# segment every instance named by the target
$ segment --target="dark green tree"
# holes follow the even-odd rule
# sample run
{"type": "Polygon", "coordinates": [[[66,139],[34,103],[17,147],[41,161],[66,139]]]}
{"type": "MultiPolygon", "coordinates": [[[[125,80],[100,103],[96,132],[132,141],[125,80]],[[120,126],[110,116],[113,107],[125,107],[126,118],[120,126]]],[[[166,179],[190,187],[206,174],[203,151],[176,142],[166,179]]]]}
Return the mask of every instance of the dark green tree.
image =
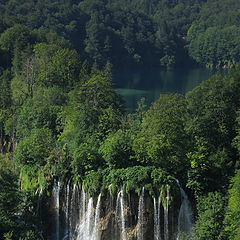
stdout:
{"type": "Polygon", "coordinates": [[[133,146],[137,159],[144,165],[151,164],[162,168],[174,173],[176,173],[184,169],[188,164],[186,160],[186,154],[188,143],[188,138],[185,130],[186,110],[186,101],[182,95],[174,94],[170,95],[162,95],[151,107],[145,114],[141,125],[141,129],[134,140],[133,146]]]}

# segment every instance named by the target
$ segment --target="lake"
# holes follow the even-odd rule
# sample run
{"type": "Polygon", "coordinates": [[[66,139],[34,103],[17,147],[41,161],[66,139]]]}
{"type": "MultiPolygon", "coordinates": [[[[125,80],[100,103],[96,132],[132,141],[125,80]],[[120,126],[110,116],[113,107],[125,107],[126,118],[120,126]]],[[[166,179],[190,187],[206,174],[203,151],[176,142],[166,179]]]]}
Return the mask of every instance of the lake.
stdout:
{"type": "Polygon", "coordinates": [[[165,70],[157,68],[150,68],[146,69],[142,68],[132,68],[130,69],[119,69],[113,71],[113,83],[116,90],[123,98],[126,102],[127,110],[132,113],[136,109],[137,103],[142,97],[146,98],[146,103],[149,105],[154,101],[159,98],[160,94],[173,93],[181,93],[183,94],[191,90],[195,87],[201,82],[207,79],[214,73],[210,70],[202,68],[190,69],[179,69],[165,70]]]}

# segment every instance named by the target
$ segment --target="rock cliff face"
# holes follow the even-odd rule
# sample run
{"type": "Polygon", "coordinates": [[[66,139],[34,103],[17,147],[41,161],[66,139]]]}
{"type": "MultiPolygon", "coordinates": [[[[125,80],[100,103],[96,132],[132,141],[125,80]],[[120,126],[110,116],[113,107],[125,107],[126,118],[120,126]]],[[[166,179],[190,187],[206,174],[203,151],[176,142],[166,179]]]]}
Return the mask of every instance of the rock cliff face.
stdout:
{"type": "Polygon", "coordinates": [[[49,226],[46,230],[45,239],[50,240],[170,240],[181,239],[178,237],[180,232],[190,233],[192,225],[191,218],[191,211],[187,197],[184,191],[180,187],[178,191],[173,191],[170,186],[160,197],[150,196],[148,192],[142,189],[140,196],[133,192],[127,194],[120,190],[114,197],[107,192],[94,196],[90,196],[82,189],[74,185],[67,184],[63,187],[59,182],[55,182],[53,186],[53,190],[50,203],[46,206],[44,211],[49,213],[42,217],[43,225],[49,226]]]}

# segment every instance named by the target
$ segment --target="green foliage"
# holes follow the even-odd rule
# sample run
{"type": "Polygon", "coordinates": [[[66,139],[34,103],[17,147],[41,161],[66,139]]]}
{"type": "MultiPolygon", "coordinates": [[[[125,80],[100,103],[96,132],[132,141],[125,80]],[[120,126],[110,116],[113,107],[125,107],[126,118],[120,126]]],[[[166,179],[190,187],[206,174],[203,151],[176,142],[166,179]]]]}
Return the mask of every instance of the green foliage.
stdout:
{"type": "Polygon", "coordinates": [[[10,86],[11,80],[11,76],[10,72],[6,70],[7,71],[4,71],[0,78],[0,109],[6,109],[10,107],[11,105],[11,90],[10,86]]]}
{"type": "Polygon", "coordinates": [[[240,38],[239,39],[240,28],[237,26],[229,26],[224,28],[216,27],[210,27],[206,29],[203,33],[198,34],[197,38],[189,37],[193,39],[189,45],[189,52],[192,57],[198,62],[210,68],[217,67],[229,68],[233,66],[239,62],[240,38]]]}
{"type": "Polygon", "coordinates": [[[46,172],[44,172],[44,169],[37,167],[30,166],[32,167],[27,166],[23,166],[21,169],[20,176],[19,175],[20,186],[21,190],[34,192],[33,193],[35,194],[37,190],[41,193],[46,189],[48,185],[47,180],[46,172]]]}
{"type": "MultiPolygon", "coordinates": [[[[239,157],[240,151],[240,117],[239,113],[240,114],[239,110],[237,110],[236,117],[236,133],[237,133],[234,139],[233,140],[232,144],[237,151],[239,157]]],[[[239,166],[239,159],[237,159],[236,165],[239,166]]]]}
{"type": "Polygon", "coordinates": [[[101,73],[96,70],[94,74],[93,72],[82,84],[69,94],[69,102],[60,115],[63,127],[63,131],[59,139],[60,142],[67,145],[73,157],[73,160],[71,164],[72,170],[74,174],[82,174],[86,171],[96,169],[102,165],[102,159],[99,153],[99,148],[102,141],[112,132],[119,128],[119,119],[122,113],[121,106],[119,100],[119,98],[113,90],[110,82],[103,73],[101,73]]]}
{"type": "Polygon", "coordinates": [[[232,67],[239,59],[238,53],[239,45],[239,6],[235,0],[205,1],[187,0],[177,1],[153,0],[145,1],[129,0],[99,1],[82,1],[78,4],[73,1],[36,1],[30,0],[26,2],[21,1],[17,2],[6,1],[1,4],[1,16],[3,16],[0,26],[2,34],[2,50],[9,50],[14,56],[13,60],[15,72],[19,73],[22,61],[31,54],[32,44],[36,42],[45,42],[67,48],[74,46],[82,56],[87,56],[89,60],[103,66],[109,61],[115,65],[154,65],[166,67],[172,67],[192,64],[185,47],[189,49],[189,55],[197,62],[212,67],[232,67]]]}
{"type": "Polygon", "coordinates": [[[192,152],[187,153],[187,158],[189,159],[190,163],[190,168],[188,174],[188,181],[187,186],[193,190],[197,196],[202,194],[205,189],[208,189],[207,184],[209,180],[209,170],[212,166],[212,164],[208,158],[209,156],[208,148],[206,140],[202,138],[195,137],[195,144],[194,151],[192,152]]]}
{"type": "Polygon", "coordinates": [[[28,231],[27,231],[23,234],[22,235],[19,239],[20,240],[40,240],[41,239],[34,231],[30,230],[28,231]]]}
{"type": "MultiPolygon", "coordinates": [[[[39,239],[33,228],[36,212],[34,205],[36,194],[48,189],[51,178],[72,179],[75,184],[82,184],[91,196],[105,190],[115,194],[122,188],[126,192],[134,191],[140,194],[143,187],[151,195],[160,196],[163,207],[166,208],[168,191],[173,195],[177,188],[173,177],[181,178],[194,193],[198,203],[198,211],[194,239],[223,239],[223,224],[225,200],[221,194],[213,191],[225,192],[228,186],[229,180],[239,163],[239,126],[240,70],[225,77],[216,76],[203,83],[185,97],[179,94],[163,95],[145,112],[145,103],[141,101],[135,114],[128,115],[124,112],[122,101],[113,89],[111,81],[111,65],[118,66],[153,66],[172,67],[192,64],[191,57],[198,63],[210,67],[231,68],[239,61],[240,40],[239,19],[239,3],[235,0],[208,0],[204,1],[186,0],[176,1],[154,0],[70,1],[8,0],[0,3],[0,150],[4,155],[0,155],[0,238],[28,240],[39,239]],[[104,72],[97,69],[105,67],[104,72]]],[[[227,235],[234,240],[239,238],[239,186],[237,173],[230,188],[227,214],[225,218],[227,235]]],[[[170,205],[174,199],[170,198],[170,205]]]]}
{"type": "Polygon", "coordinates": [[[0,155],[0,237],[2,238],[4,233],[6,233],[4,238],[10,239],[11,237],[11,233],[7,233],[15,228],[17,224],[16,223],[17,218],[18,218],[16,213],[20,210],[21,197],[21,193],[19,192],[18,185],[18,181],[17,172],[14,171],[13,166],[12,160],[10,160],[9,156],[0,155]]]}
{"type": "Polygon", "coordinates": [[[52,135],[50,130],[45,128],[40,128],[38,129],[34,129],[32,130],[30,135],[22,140],[20,142],[17,147],[14,157],[14,158],[20,165],[37,166],[42,166],[46,163],[46,159],[50,154],[54,145],[53,144],[53,140],[52,135]]]}
{"type": "Polygon", "coordinates": [[[93,195],[98,193],[101,192],[101,186],[103,174],[102,170],[98,170],[97,172],[93,171],[89,171],[84,177],[83,184],[84,189],[86,189],[90,195],[93,195]]]}
{"type": "Polygon", "coordinates": [[[100,147],[99,151],[102,155],[107,164],[110,168],[117,168],[126,167],[131,165],[134,163],[131,157],[134,154],[132,148],[132,138],[131,133],[129,130],[125,131],[121,129],[116,132],[112,134],[109,135],[104,142],[100,147]]]}
{"type": "Polygon", "coordinates": [[[79,73],[80,65],[77,52],[75,50],[71,50],[66,48],[61,48],[54,44],[37,44],[34,50],[37,61],[37,65],[39,73],[37,76],[37,80],[41,85],[49,87],[50,86],[58,86],[64,89],[64,88],[71,89],[78,81],[78,77],[79,73]]]}
{"type": "Polygon", "coordinates": [[[222,194],[221,194],[217,192],[210,192],[207,196],[199,198],[198,201],[197,207],[198,213],[198,219],[197,219],[194,231],[194,235],[193,239],[199,240],[203,240],[207,239],[211,240],[220,239],[224,239],[223,230],[223,221],[225,210],[225,199],[222,194]]]}
{"type": "Polygon", "coordinates": [[[238,104],[236,100],[238,97],[238,86],[239,82],[238,69],[235,73],[225,77],[215,76],[204,82],[187,95],[188,107],[188,114],[187,129],[190,136],[192,136],[192,149],[187,155],[191,165],[191,169],[189,172],[189,184],[195,192],[201,191],[204,189],[215,191],[222,188],[226,188],[226,184],[228,180],[227,176],[232,174],[233,167],[237,160],[236,153],[231,144],[236,134],[235,127],[236,112],[238,108],[238,104]]]}
{"type": "Polygon", "coordinates": [[[21,50],[23,50],[26,46],[27,44],[31,43],[31,37],[30,32],[26,26],[17,24],[12,27],[7,29],[4,33],[1,34],[0,41],[0,47],[4,50],[6,50],[13,54],[13,51],[17,48],[19,48],[21,50]]]}
{"type": "Polygon", "coordinates": [[[29,30],[26,26],[18,24],[16,24],[10,28],[8,28],[5,32],[1,34],[0,39],[0,46],[3,50],[7,51],[12,59],[12,63],[14,67],[15,73],[19,73],[21,72],[24,60],[31,54],[31,46],[34,42],[34,38],[29,30]]]}
{"type": "Polygon", "coordinates": [[[180,232],[182,233],[178,234],[178,239],[181,240],[192,240],[192,236],[188,235],[190,234],[184,233],[180,232]]]}
{"type": "Polygon", "coordinates": [[[195,59],[199,63],[211,68],[217,67],[220,68],[229,68],[239,62],[239,16],[239,5],[237,1],[231,0],[229,1],[222,0],[218,1],[206,1],[206,4],[203,5],[199,14],[199,19],[192,23],[191,27],[189,28],[187,36],[189,43],[188,47],[189,51],[189,55],[195,59]]]}
{"type": "Polygon", "coordinates": [[[102,165],[102,162],[100,157],[97,151],[98,142],[93,138],[89,138],[86,142],[80,144],[74,151],[73,156],[73,160],[71,163],[72,170],[75,175],[81,175],[86,171],[96,169],[102,165]]]}
{"type": "Polygon", "coordinates": [[[4,234],[4,240],[12,240],[13,233],[12,232],[8,232],[4,234]]]}
{"type": "Polygon", "coordinates": [[[136,191],[140,196],[143,186],[150,194],[159,193],[163,190],[162,186],[167,184],[171,185],[172,179],[166,172],[160,169],[153,167],[147,167],[136,166],[128,168],[105,170],[103,177],[103,184],[104,188],[110,190],[111,194],[116,194],[116,191],[122,187],[125,192],[136,191]]]}
{"type": "Polygon", "coordinates": [[[240,235],[240,230],[239,226],[240,220],[240,215],[239,211],[240,207],[239,205],[240,201],[240,171],[238,170],[235,175],[232,179],[231,184],[231,186],[229,190],[229,194],[228,205],[226,213],[225,220],[226,225],[225,230],[226,231],[228,235],[230,240],[235,240],[239,239],[240,235]]]}
{"type": "Polygon", "coordinates": [[[153,167],[148,167],[134,166],[134,167],[115,169],[106,168],[104,169],[99,168],[98,171],[89,171],[84,175],[82,175],[82,181],[84,189],[91,195],[97,194],[102,191],[109,191],[112,195],[116,195],[118,191],[122,190],[127,193],[131,192],[135,192],[140,196],[143,186],[146,191],[153,195],[158,194],[162,198],[162,203],[166,203],[166,192],[168,188],[171,193],[174,188],[174,179],[161,169],[153,167]]]}
{"type": "Polygon", "coordinates": [[[186,116],[186,103],[183,96],[175,94],[176,95],[162,95],[145,114],[142,122],[141,129],[134,140],[133,148],[136,153],[136,156],[139,161],[144,164],[152,164],[172,172],[176,172],[186,167],[186,149],[188,145],[188,140],[187,135],[184,129],[186,116]]]}
{"type": "Polygon", "coordinates": [[[18,108],[18,115],[17,122],[18,120],[17,131],[17,139],[21,139],[28,136],[31,132],[31,130],[38,128],[47,128],[51,130],[53,134],[57,135],[57,115],[60,110],[60,106],[65,102],[65,98],[58,87],[47,88],[49,89],[42,88],[38,88],[35,92],[33,97],[26,99],[20,108],[18,108]]]}

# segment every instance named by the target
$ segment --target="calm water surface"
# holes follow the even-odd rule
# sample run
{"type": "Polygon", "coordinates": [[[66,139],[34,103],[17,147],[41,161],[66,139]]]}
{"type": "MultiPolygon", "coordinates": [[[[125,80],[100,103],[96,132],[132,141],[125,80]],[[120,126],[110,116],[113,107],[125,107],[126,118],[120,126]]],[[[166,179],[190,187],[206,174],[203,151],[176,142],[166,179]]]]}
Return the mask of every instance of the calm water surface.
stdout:
{"type": "Polygon", "coordinates": [[[179,69],[165,70],[156,68],[148,69],[141,68],[135,69],[118,69],[113,72],[113,80],[114,86],[119,94],[123,97],[126,102],[127,110],[131,112],[135,110],[138,102],[141,98],[145,97],[148,105],[149,105],[154,101],[159,98],[160,94],[169,93],[185,93],[191,90],[195,87],[201,82],[208,79],[213,73],[209,70],[200,68],[196,69],[179,69]]]}

